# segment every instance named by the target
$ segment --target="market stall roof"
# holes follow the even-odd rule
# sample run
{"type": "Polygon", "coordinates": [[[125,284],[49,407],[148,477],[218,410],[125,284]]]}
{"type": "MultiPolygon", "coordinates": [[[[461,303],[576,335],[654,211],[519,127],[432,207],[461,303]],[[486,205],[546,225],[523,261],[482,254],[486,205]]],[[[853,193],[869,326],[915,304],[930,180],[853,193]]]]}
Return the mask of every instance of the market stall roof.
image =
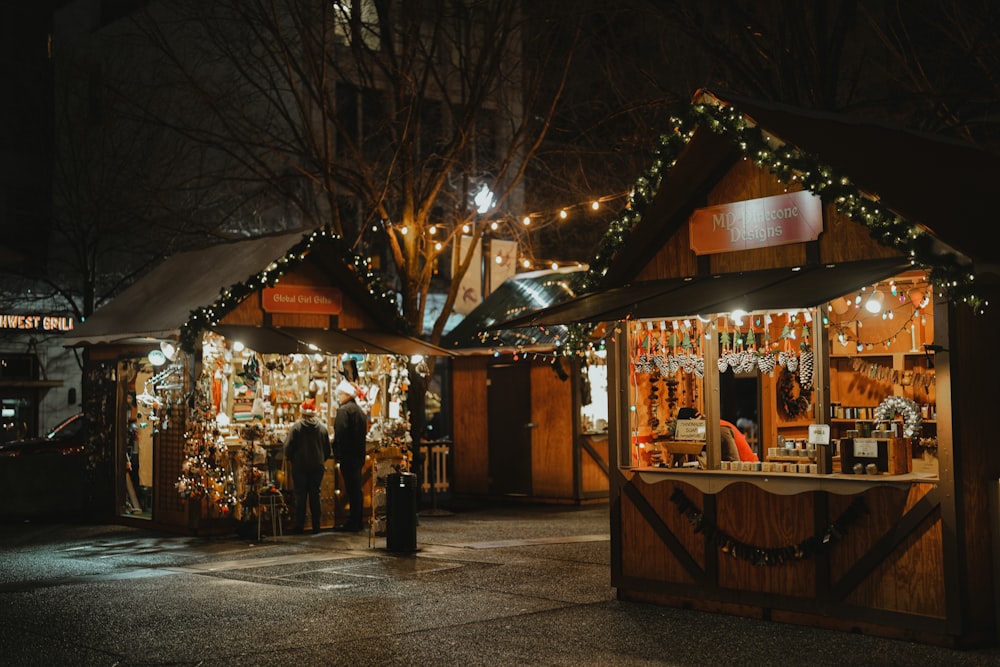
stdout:
{"type": "MultiPolygon", "coordinates": [[[[341,248],[328,236],[311,236],[301,231],[219,244],[170,256],[137,281],[111,302],[101,308],[79,325],[73,335],[64,339],[64,345],[73,346],[112,343],[144,342],[176,337],[196,309],[213,306],[225,290],[251,282],[269,267],[274,267],[302,248],[308,247],[307,259],[321,267],[333,283],[358,303],[367,304],[373,301],[368,289],[354,270],[344,260],[341,248]]],[[[396,315],[381,304],[373,304],[364,311],[389,332],[397,327],[396,315]]],[[[268,341],[273,345],[287,347],[286,343],[272,336],[268,341]]],[[[258,338],[267,334],[256,332],[258,338]]]]}
{"type": "MultiPolygon", "coordinates": [[[[858,189],[905,220],[923,227],[938,241],[941,254],[954,251],[973,261],[977,272],[1000,272],[994,245],[982,242],[982,222],[992,218],[995,205],[994,184],[1000,180],[1000,157],[976,145],[845,115],[809,110],[731,95],[699,90],[692,103],[732,108],[770,135],[813,156],[816,161],[848,176],[858,189]]],[[[686,222],[691,208],[702,204],[704,193],[699,187],[744,156],[732,139],[701,125],[674,166],[666,173],[653,202],[612,261],[601,282],[606,286],[621,285],[632,279],[678,228],[686,222]]]]}
{"type": "Polygon", "coordinates": [[[808,110],[731,95],[706,95],[730,104],[783,141],[815,154],[818,160],[847,175],[862,191],[875,195],[880,203],[912,222],[924,226],[939,240],[977,262],[997,262],[997,253],[991,244],[983,244],[981,225],[994,215],[996,204],[995,188],[1000,176],[1000,157],[976,144],[846,115],[808,110]]]}
{"type": "Polygon", "coordinates": [[[541,309],[563,302],[576,296],[586,275],[585,267],[569,267],[562,269],[537,271],[518,274],[504,282],[490,294],[442,339],[442,346],[460,355],[474,355],[500,347],[528,350],[550,350],[566,339],[566,330],[564,326],[522,328],[496,330],[485,336],[480,335],[491,326],[512,318],[537,312],[541,309]]]}
{"type": "Polygon", "coordinates": [[[694,316],[743,310],[748,312],[810,307],[816,306],[856,289],[874,284],[883,279],[903,272],[912,267],[906,259],[888,258],[879,260],[841,263],[834,265],[780,268],[729,274],[648,281],[592,292],[553,307],[493,325],[492,329],[653,318],[694,316]]]}
{"type": "Polygon", "coordinates": [[[213,302],[218,298],[221,289],[242,281],[285,253],[304,237],[300,232],[221,244],[170,256],[152,269],[112,301],[99,309],[78,326],[74,334],[65,338],[65,345],[71,346],[145,339],[159,339],[175,337],[193,309],[213,302]]]}

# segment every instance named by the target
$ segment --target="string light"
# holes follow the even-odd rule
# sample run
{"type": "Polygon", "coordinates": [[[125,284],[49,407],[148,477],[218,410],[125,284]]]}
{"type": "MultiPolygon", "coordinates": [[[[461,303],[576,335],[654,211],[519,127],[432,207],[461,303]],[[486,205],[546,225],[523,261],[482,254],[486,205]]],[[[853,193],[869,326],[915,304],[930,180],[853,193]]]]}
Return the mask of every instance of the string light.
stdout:
{"type": "Polygon", "coordinates": [[[333,233],[327,226],[302,237],[300,241],[287,250],[285,255],[270,264],[260,273],[244,282],[220,289],[220,295],[214,302],[193,311],[186,322],[181,326],[178,339],[181,348],[188,353],[192,353],[202,331],[217,324],[221,319],[260,287],[276,285],[283,275],[300,264],[317,244],[321,243],[332,246],[331,254],[341,259],[373,297],[376,305],[383,308],[390,318],[395,317],[401,330],[405,329],[393,291],[383,288],[381,275],[370,270],[370,260],[362,259],[340,236],[333,233]]]}
{"type": "Polygon", "coordinates": [[[595,253],[584,289],[596,287],[657,191],[665,170],[674,164],[678,156],[693,136],[697,127],[706,127],[714,133],[727,136],[742,151],[744,159],[753,156],[754,164],[768,169],[782,182],[798,182],[807,190],[836,205],[838,212],[866,226],[879,243],[899,249],[909,256],[912,264],[930,268],[930,281],[954,304],[965,303],[981,314],[989,303],[977,295],[974,289],[974,275],[961,265],[953,254],[938,253],[927,232],[917,225],[881,207],[868,195],[859,190],[846,175],[836,173],[832,167],[815,163],[815,157],[792,146],[782,146],[730,104],[694,102],[683,115],[671,117],[672,131],[662,135],[653,164],[637,178],[628,198],[625,211],[610,224],[595,253]]]}

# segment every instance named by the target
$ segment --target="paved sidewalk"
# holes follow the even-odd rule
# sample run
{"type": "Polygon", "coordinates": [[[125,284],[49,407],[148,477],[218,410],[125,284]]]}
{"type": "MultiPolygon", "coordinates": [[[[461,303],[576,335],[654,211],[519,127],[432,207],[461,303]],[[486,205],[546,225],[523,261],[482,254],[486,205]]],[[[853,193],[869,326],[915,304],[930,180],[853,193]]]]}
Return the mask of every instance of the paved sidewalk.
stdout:
{"type": "Polygon", "coordinates": [[[370,545],[368,535],[325,532],[256,542],[236,537],[190,538],[118,526],[35,524],[0,524],[0,664],[7,665],[550,665],[837,665],[1000,665],[1000,650],[953,651],[903,642],[734,617],[617,601],[610,585],[610,549],[607,508],[517,506],[473,509],[419,519],[417,553],[398,554],[385,551],[385,537],[370,545]]]}

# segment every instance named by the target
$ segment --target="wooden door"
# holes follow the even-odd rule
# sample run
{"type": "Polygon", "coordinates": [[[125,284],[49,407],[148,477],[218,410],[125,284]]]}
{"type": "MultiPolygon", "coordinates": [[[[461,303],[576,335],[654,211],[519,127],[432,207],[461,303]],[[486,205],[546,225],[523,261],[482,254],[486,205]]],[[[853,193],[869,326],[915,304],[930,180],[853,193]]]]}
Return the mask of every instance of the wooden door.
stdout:
{"type": "Polygon", "coordinates": [[[488,397],[489,483],[491,495],[522,495],[527,496],[531,494],[531,442],[534,425],[531,421],[530,370],[526,363],[492,365],[487,372],[488,397]]]}

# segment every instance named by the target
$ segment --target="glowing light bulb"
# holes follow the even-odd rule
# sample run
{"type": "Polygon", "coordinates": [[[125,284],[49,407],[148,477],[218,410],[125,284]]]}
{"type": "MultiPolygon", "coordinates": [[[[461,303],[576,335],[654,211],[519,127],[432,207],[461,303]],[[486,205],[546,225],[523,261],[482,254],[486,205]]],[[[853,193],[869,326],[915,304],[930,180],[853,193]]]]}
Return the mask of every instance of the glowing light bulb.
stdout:
{"type": "Polygon", "coordinates": [[[865,310],[872,314],[876,314],[883,310],[884,295],[881,291],[875,290],[865,303],[865,310]]]}

